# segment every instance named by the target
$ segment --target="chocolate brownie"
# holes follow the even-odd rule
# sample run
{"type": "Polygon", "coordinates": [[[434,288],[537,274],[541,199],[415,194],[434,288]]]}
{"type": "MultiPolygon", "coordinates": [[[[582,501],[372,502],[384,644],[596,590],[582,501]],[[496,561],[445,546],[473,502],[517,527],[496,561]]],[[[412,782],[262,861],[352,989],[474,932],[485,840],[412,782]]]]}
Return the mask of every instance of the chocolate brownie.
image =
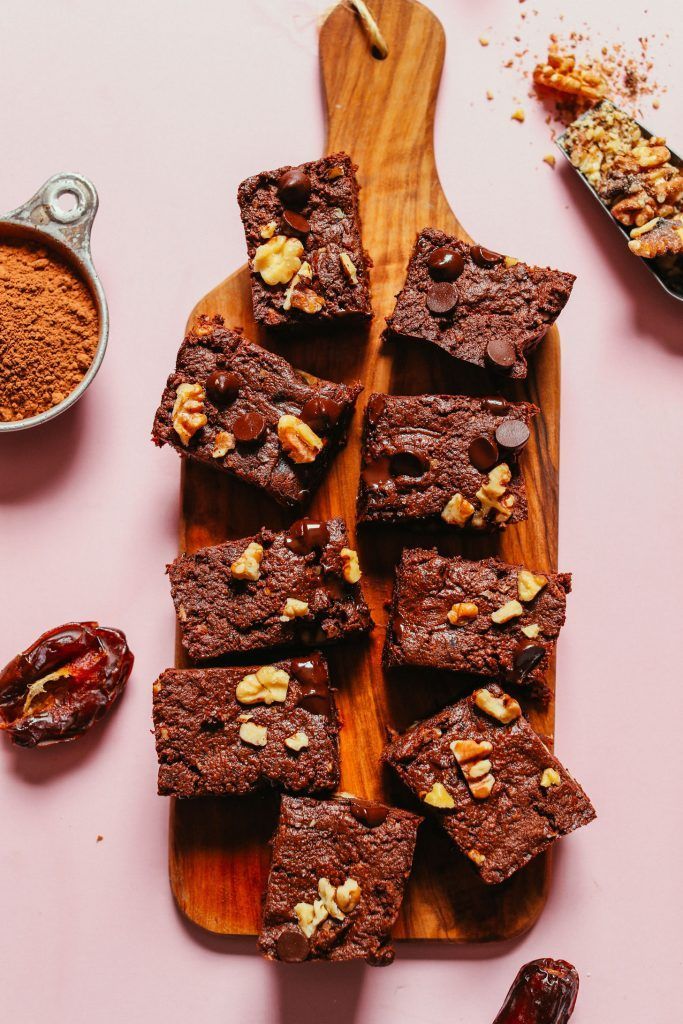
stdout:
{"type": "Polygon", "coordinates": [[[294,963],[313,959],[336,961],[363,959],[376,966],[389,964],[395,958],[389,935],[401,905],[405,882],[410,873],[417,831],[421,818],[409,812],[348,797],[325,801],[286,796],[282,798],[280,820],[274,837],[272,863],[265,896],[263,926],[258,943],[266,958],[294,963]]]}
{"type": "Polygon", "coordinates": [[[558,839],[593,820],[596,812],[580,786],[550,752],[521,714],[519,704],[496,685],[481,689],[399,736],[384,751],[383,760],[394,768],[404,783],[437,815],[442,826],[464,854],[473,862],[485,883],[494,884],[502,882],[558,839]]]}
{"type": "Polygon", "coordinates": [[[269,327],[325,321],[371,318],[371,310],[368,272],[371,262],[362,245],[358,199],[359,187],[355,175],[356,167],[345,153],[340,152],[296,167],[287,166],[258,174],[243,181],[238,188],[238,199],[247,242],[255,320],[269,327]]]}
{"type": "Polygon", "coordinates": [[[385,666],[411,665],[468,672],[506,680],[518,684],[541,684],[565,617],[566,596],[571,588],[571,575],[563,573],[536,573],[520,565],[508,564],[494,557],[472,562],[459,556],[445,558],[434,549],[406,549],[397,568],[384,653],[385,666]]]}
{"type": "Polygon", "coordinates": [[[286,360],[224,327],[222,317],[200,317],[178,352],[175,372],[170,375],[154,420],[152,436],[157,445],[171,444],[180,454],[233,475],[266,491],[281,504],[295,509],[306,502],[326,472],[334,455],[345,443],[356,399],[363,387],[357,382],[349,386],[321,380],[294,369],[286,360]]]}
{"type": "Polygon", "coordinates": [[[521,379],[527,376],[526,355],[536,346],[561,312],[569,297],[575,279],[574,275],[547,268],[534,267],[476,245],[470,245],[435,228],[425,228],[419,235],[408,266],[406,280],[392,315],[387,321],[390,336],[435,344],[455,358],[482,367],[486,366],[510,378],[521,379]]]}
{"type": "Polygon", "coordinates": [[[362,449],[362,466],[358,497],[358,519],[364,522],[392,522],[435,519],[463,529],[496,530],[527,518],[526,490],[516,459],[531,435],[529,426],[538,409],[529,403],[514,403],[498,398],[434,395],[403,397],[373,394],[366,407],[362,449]]]}
{"type": "Polygon", "coordinates": [[[322,523],[305,518],[294,523],[286,532],[276,533],[264,528],[253,536],[201,549],[191,555],[182,555],[167,567],[183,645],[192,659],[205,660],[231,654],[267,649],[279,645],[317,646],[367,632],[374,626],[359,583],[361,574],[356,553],[349,545],[344,520],[337,518],[322,523]]]}
{"type": "Polygon", "coordinates": [[[246,668],[166,669],[153,686],[154,727],[159,765],[158,794],[191,797],[212,794],[243,794],[269,783],[294,792],[313,793],[333,789],[339,784],[338,719],[325,659],[318,652],[269,665],[246,668]]]}

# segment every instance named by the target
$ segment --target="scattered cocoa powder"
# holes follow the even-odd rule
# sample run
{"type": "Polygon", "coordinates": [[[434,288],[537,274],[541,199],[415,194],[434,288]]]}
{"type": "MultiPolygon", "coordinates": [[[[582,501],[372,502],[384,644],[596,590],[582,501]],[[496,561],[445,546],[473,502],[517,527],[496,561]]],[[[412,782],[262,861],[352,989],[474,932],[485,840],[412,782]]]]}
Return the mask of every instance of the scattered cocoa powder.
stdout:
{"type": "Polygon", "coordinates": [[[40,413],[63,401],[79,384],[92,362],[98,342],[98,314],[88,287],[57,254],[40,245],[0,240],[0,421],[21,420],[40,413]]]}

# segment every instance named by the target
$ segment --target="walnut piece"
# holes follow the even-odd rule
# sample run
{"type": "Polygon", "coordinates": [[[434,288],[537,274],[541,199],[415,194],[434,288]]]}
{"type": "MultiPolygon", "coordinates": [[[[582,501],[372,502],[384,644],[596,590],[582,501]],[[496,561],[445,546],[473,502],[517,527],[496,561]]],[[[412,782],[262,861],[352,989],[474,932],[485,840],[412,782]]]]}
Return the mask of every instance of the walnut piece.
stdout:
{"type": "Polygon", "coordinates": [[[362,575],[359,564],[357,552],[353,549],[345,547],[341,549],[340,555],[342,560],[343,567],[342,572],[344,578],[347,583],[352,584],[358,583],[362,575]]]}
{"type": "Polygon", "coordinates": [[[344,168],[339,165],[335,165],[328,170],[326,176],[328,180],[334,180],[339,177],[344,176],[344,168]]]}
{"type": "Polygon", "coordinates": [[[447,620],[452,625],[458,625],[463,620],[471,620],[477,617],[478,613],[478,607],[475,603],[469,602],[462,602],[460,603],[455,603],[447,614],[447,620]]]}
{"type": "Polygon", "coordinates": [[[486,857],[479,851],[473,848],[468,851],[467,855],[477,866],[481,867],[486,861],[486,857]]]}
{"type": "Polygon", "coordinates": [[[324,877],[319,880],[318,887],[318,892],[329,915],[340,922],[345,917],[336,902],[336,887],[332,886],[328,879],[324,877]]]}
{"type": "Polygon", "coordinates": [[[451,795],[445,787],[440,782],[435,782],[430,791],[422,795],[422,800],[429,805],[438,808],[453,808],[455,803],[451,795]]]}
{"type": "Polygon", "coordinates": [[[630,251],[639,256],[650,259],[666,255],[676,256],[683,252],[683,217],[679,217],[669,220],[658,216],[640,227],[634,228],[630,233],[631,239],[628,244],[630,251]]]}
{"type": "Polygon", "coordinates": [[[518,573],[518,593],[520,601],[529,602],[546,586],[548,581],[546,577],[542,575],[536,575],[528,570],[524,569],[518,573]]]}
{"type": "Polygon", "coordinates": [[[284,294],[283,306],[283,310],[287,311],[291,308],[292,302],[292,297],[295,291],[301,284],[303,280],[311,281],[312,277],[312,269],[310,263],[304,261],[298,271],[294,276],[284,294]]]}
{"type": "Polygon", "coordinates": [[[302,263],[301,259],[304,249],[300,240],[295,238],[289,238],[283,235],[275,235],[257,248],[253,260],[253,269],[260,274],[265,283],[271,286],[288,283],[300,268],[302,263]]]}
{"type": "Polygon", "coordinates": [[[487,689],[483,688],[476,691],[474,695],[476,707],[503,724],[507,724],[521,716],[521,707],[515,699],[504,693],[499,697],[494,695],[487,689]]]}
{"type": "Polygon", "coordinates": [[[537,64],[533,72],[533,80],[536,85],[554,92],[575,97],[587,104],[593,104],[607,95],[609,87],[606,79],[596,67],[583,64],[577,65],[574,54],[562,54],[555,50],[550,50],[546,64],[537,64]]]}
{"type": "Polygon", "coordinates": [[[491,513],[494,512],[493,520],[496,524],[503,525],[510,518],[515,501],[515,496],[507,492],[507,486],[511,480],[511,472],[509,466],[505,463],[501,463],[489,472],[487,483],[482,485],[476,495],[481,507],[481,513],[477,515],[473,521],[473,525],[480,528],[484,526],[491,513]]]}
{"type": "Polygon", "coordinates": [[[324,905],[323,900],[315,900],[313,904],[302,902],[295,905],[294,912],[298,920],[299,927],[305,936],[310,939],[316,931],[318,926],[328,917],[328,912],[324,905]]]}
{"type": "Polygon", "coordinates": [[[246,721],[240,727],[239,732],[239,736],[242,741],[252,746],[259,747],[264,747],[267,742],[267,731],[266,727],[258,725],[250,721],[246,721]]]}
{"type": "Polygon", "coordinates": [[[253,581],[258,580],[260,576],[260,566],[263,556],[264,551],[262,546],[255,542],[251,542],[244,551],[231,566],[231,574],[233,578],[241,580],[246,579],[253,581]]]}
{"type": "Polygon", "coordinates": [[[282,446],[289,458],[297,464],[312,463],[324,447],[324,442],[309,426],[296,416],[290,414],[286,414],[280,417],[277,427],[278,436],[282,446]]]}
{"type": "Polygon", "coordinates": [[[299,290],[295,290],[291,296],[291,305],[303,312],[310,314],[314,314],[320,311],[325,305],[325,299],[311,288],[304,288],[299,290]]]}
{"type": "Polygon", "coordinates": [[[474,507],[461,493],[455,493],[444,508],[441,514],[441,518],[450,525],[461,527],[465,526],[474,513],[474,507]]]}
{"type": "Polygon", "coordinates": [[[309,607],[308,603],[292,597],[288,597],[279,620],[286,623],[296,618],[306,616],[309,611],[309,607]]]}
{"type": "Polygon", "coordinates": [[[330,917],[338,921],[344,920],[345,916],[357,906],[361,895],[361,889],[358,883],[352,878],[347,878],[342,886],[334,887],[327,878],[323,877],[318,881],[318,890],[319,898],[311,904],[303,902],[293,907],[301,930],[307,938],[311,938],[320,924],[330,917]]]}
{"type": "Polygon", "coordinates": [[[235,439],[232,433],[225,431],[219,431],[214,440],[214,447],[212,453],[212,458],[223,458],[227,453],[235,448],[235,439]]]}
{"type": "Polygon", "coordinates": [[[543,773],[539,784],[544,788],[548,788],[552,786],[560,786],[562,781],[558,772],[553,768],[546,768],[543,773]]]}
{"type": "Polygon", "coordinates": [[[520,603],[516,600],[511,600],[501,607],[494,611],[491,615],[492,621],[497,624],[503,624],[522,615],[524,611],[520,603]]]}
{"type": "Polygon", "coordinates": [[[343,270],[350,282],[354,286],[358,284],[358,279],[356,267],[351,258],[345,251],[340,254],[340,262],[343,270]]]}
{"type": "Polygon", "coordinates": [[[353,910],[359,904],[361,893],[361,888],[357,881],[352,878],[347,878],[342,886],[337,887],[336,894],[336,902],[340,909],[346,914],[353,910]]]}
{"type": "Polygon", "coordinates": [[[269,221],[262,226],[259,230],[259,234],[262,239],[266,240],[271,239],[274,235],[277,228],[277,224],[276,221],[269,221]]]}
{"type": "Polygon", "coordinates": [[[185,383],[178,386],[176,393],[176,399],[172,412],[172,424],[183,445],[187,445],[196,432],[207,424],[207,417],[204,412],[204,404],[206,396],[204,388],[199,383],[185,383]]]}
{"type": "Polygon", "coordinates": [[[287,672],[272,665],[266,665],[259,668],[256,672],[246,675],[238,684],[235,692],[237,700],[241,703],[248,705],[262,703],[269,705],[275,702],[282,703],[286,700],[290,678],[287,672]]]}
{"type": "Polygon", "coordinates": [[[491,772],[491,761],[487,758],[493,749],[492,744],[488,741],[478,741],[470,739],[462,739],[451,742],[449,746],[464,776],[472,795],[477,799],[486,799],[491,793],[496,780],[491,772]]]}
{"type": "Polygon", "coordinates": [[[538,637],[540,630],[538,623],[533,623],[528,625],[521,627],[521,630],[524,635],[531,639],[534,639],[538,637]]]}
{"type": "Polygon", "coordinates": [[[307,734],[303,731],[299,731],[287,737],[284,741],[285,745],[290,749],[296,752],[300,751],[300,750],[309,746],[309,742],[307,734]]]}

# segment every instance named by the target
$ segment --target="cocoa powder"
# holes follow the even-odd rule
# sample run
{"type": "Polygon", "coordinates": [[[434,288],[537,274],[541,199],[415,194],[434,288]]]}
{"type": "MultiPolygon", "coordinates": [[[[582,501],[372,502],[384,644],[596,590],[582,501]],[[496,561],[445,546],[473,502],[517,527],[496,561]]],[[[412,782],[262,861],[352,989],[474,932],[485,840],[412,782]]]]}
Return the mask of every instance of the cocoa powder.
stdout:
{"type": "Polygon", "coordinates": [[[21,420],[40,413],[63,401],[80,382],[92,362],[98,342],[98,316],[96,307],[87,285],[60,256],[45,247],[31,243],[0,240],[0,421],[21,420]]]}

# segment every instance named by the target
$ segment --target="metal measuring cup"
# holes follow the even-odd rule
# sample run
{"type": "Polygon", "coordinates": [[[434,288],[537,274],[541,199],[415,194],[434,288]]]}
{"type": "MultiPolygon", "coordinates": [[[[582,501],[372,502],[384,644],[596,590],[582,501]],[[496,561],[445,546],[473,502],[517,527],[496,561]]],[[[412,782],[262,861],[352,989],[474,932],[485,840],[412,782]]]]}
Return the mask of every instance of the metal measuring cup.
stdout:
{"type": "Polygon", "coordinates": [[[91,181],[79,174],[61,173],[54,175],[24,204],[0,218],[0,243],[5,240],[24,240],[43,245],[63,258],[88,287],[97,309],[99,328],[99,338],[93,361],[77,387],[61,402],[40,414],[20,420],[0,421],[0,433],[22,430],[42,424],[54,418],[75,404],[93,380],[101,364],[107,345],[109,326],[108,310],[105,295],[91,258],[90,245],[91,227],[98,208],[98,195],[91,181]],[[58,201],[65,195],[73,196],[74,204],[71,209],[64,209],[58,201]]]}

